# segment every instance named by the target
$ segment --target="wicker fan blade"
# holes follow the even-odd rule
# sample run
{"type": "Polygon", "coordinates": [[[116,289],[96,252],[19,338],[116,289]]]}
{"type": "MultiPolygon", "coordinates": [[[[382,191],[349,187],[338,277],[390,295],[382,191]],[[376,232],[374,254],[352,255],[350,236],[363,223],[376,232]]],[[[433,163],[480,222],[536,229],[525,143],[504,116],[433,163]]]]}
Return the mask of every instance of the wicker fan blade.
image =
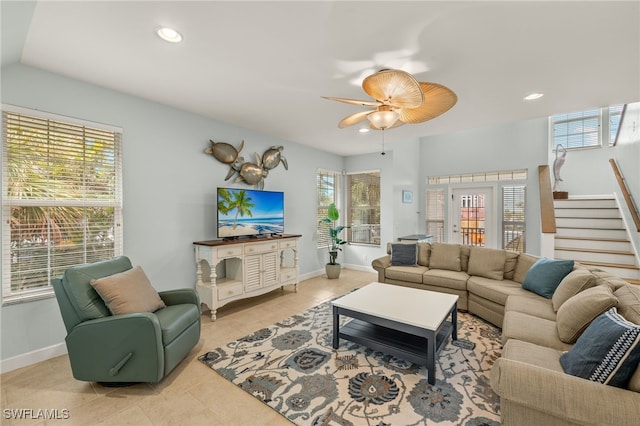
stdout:
{"type": "Polygon", "coordinates": [[[364,111],[353,114],[346,117],[340,122],[338,127],[340,128],[344,128],[358,123],[362,121],[371,113],[375,111],[376,110],[367,110],[369,111],[364,111]]]}
{"type": "Polygon", "coordinates": [[[408,123],[420,123],[434,118],[442,114],[452,108],[457,103],[457,95],[447,87],[436,83],[424,82],[419,82],[424,94],[424,103],[420,106],[416,108],[403,108],[395,110],[399,113],[399,120],[408,123]]]}
{"type": "Polygon", "coordinates": [[[382,70],[367,77],[363,81],[362,86],[365,92],[375,99],[385,104],[400,108],[416,108],[423,104],[424,98],[419,82],[410,74],[400,70],[382,70]]]}
{"type": "Polygon", "coordinates": [[[351,104],[363,106],[377,106],[381,104],[380,102],[374,101],[367,101],[351,99],[346,98],[326,97],[323,96],[322,98],[329,100],[341,102],[351,104]]]}

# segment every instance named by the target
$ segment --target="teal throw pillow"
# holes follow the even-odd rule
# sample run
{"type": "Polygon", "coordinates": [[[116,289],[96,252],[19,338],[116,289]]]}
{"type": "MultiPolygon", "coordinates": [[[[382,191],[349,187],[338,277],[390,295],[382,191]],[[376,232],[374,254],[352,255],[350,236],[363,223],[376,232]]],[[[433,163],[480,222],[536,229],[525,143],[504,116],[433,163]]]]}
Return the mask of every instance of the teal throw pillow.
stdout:
{"type": "Polygon", "coordinates": [[[391,266],[417,266],[417,257],[418,255],[417,244],[407,244],[400,243],[396,244],[392,244],[391,249],[391,266]]]}
{"type": "Polygon", "coordinates": [[[616,308],[612,308],[593,320],[571,349],[560,356],[560,364],[566,373],[596,382],[622,388],[626,388],[640,361],[640,326],[628,321],[616,312],[616,308]]]}
{"type": "Polygon", "coordinates": [[[546,298],[551,299],[556,289],[564,277],[573,270],[574,264],[574,260],[559,260],[543,258],[534,263],[527,273],[521,287],[546,298]]]}

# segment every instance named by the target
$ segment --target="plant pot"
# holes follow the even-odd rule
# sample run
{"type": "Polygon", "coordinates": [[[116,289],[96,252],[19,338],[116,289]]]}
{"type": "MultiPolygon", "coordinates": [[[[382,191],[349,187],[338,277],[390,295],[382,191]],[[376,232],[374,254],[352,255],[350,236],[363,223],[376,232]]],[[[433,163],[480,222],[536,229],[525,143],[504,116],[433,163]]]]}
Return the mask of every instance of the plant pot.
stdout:
{"type": "Polygon", "coordinates": [[[341,265],[336,263],[337,264],[326,264],[325,266],[327,277],[330,279],[335,279],[339,278],[341,270],[341,265]]]}

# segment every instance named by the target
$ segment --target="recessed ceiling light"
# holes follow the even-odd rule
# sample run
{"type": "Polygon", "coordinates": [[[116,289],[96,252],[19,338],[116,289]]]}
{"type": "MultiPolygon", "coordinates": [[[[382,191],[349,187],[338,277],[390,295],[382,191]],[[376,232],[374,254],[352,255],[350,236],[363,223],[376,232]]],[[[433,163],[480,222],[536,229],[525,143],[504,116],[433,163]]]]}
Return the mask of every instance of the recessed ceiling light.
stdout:
{"type": "Polygon", "coordinates": [[[157,35],[164,40],[173,43],[177,43],[182,41],[182,35],[177,31],[171,28],[167,27],[161,27],[156,30],[157,35]]]}
{"type": "Polygon", "coordinates": [[[538,99],[544,96],[544,94],[539,92],[536,92],[529,94],[526,96],[524,98],[525,101],[529,101],[538,99]]]}
{"type": "Polygon", "coordinates": [[[360,128],[357,130],[361,133],[367,133],[371,130],[369,128],[363,127],[364,128],[360,128]]]}

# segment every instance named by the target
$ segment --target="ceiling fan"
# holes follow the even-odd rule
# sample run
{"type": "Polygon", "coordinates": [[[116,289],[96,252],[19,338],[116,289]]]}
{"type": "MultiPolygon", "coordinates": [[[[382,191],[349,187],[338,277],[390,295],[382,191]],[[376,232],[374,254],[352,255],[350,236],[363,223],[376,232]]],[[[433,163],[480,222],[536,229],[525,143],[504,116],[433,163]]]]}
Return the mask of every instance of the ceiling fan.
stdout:
{"type": "Polygon", "coordinates": [[[329,97],[323,97],[325,99],[374,108],[369,110],[355,113],[344,118],[339,124],[340,129],[359,123],[366,118],[370,121],[370,127],[375,130],[383,130],[400,126],[406,123],[411,124],[420,123],[434,118],[444,113],[454,106],[457,101],[457,95],[448,88],[440,84],[428,82],[419,82],[410,74],[401,70],[383,69],[365,78],[362,84],[364,91],[376,101],[366,101],[343,98],[329,97]]]}

